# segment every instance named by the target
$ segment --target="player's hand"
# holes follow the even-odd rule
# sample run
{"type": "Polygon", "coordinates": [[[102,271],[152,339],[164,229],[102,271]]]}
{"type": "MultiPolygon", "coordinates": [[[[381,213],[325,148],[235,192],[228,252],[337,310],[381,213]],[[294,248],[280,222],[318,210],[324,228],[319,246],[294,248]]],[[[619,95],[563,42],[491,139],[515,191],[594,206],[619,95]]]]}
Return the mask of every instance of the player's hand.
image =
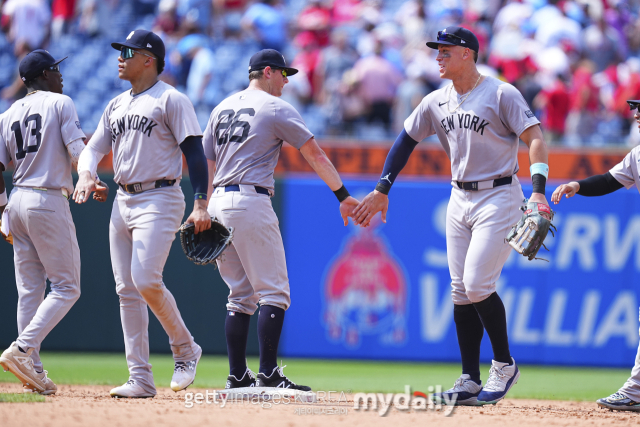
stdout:
{"type": "Polygon", "coordinates": [[[348,217],[354,217],[353,213],[354,209],[358,206],[360,202],[356,199],[350,196],[346,199],[340,203],[340,213],[344,223],[344,227],[348,225],[348,217]]]}
{"type": "MultiPolygon", "coordinates": [[[[540,193],[532,193],[529,199],[529,202],[533,202],[545,204],[545,205],[549,206],[549,204],[544,194],[540,193]]],[[[540,212],[541,215],[548,219],[552,219],[544,212],[540,212]]]]}
{"type": "Polygon", "coordinates": [[[193,223],[195,227],[194,233],[197,234],[210,228],[211,228],[211,217],[207,210],[207,200],[194,200],[194,208],[192,212],[188,218],[187,217],[186,223],[193,223]]]}
{"type": "Polygon", "coordinates": [[[364,227],[368,226],[372,218],[379,212],[381,212],[381,218],[384,223],[386,223],[386,217],[389,201],[388,196],[376,190],[374,190],[365,197],[356,208],[353,216],[355,224],[360,225],[364,227]]]}
{"type": "Polygon", "coordinates": [[[75,202],[79,204],[86,202],[89,198],[92,192],[96,190],[96,183],[89,171],[82,171],[79,175],[79,179],[77,183],[72,197],[75,202]]]}
{"type": "Polygon", "coordinates": [[[553,193],[551,199],[554,204],[558,204],[563,196],[561,195],[566,195],[566,198],[570,198],[574,196],[580,188],[579,182],[574,181],[567,184],[563,184],[557,187],[553,193]]]}
{"type": "Polygon", "coordinates": [[[109,192],[109,187],[103,182],[99,183],[101,184],[96,184],[96,189],[93,196],[93,199],[100,202],[106,202],[109,192]]]}

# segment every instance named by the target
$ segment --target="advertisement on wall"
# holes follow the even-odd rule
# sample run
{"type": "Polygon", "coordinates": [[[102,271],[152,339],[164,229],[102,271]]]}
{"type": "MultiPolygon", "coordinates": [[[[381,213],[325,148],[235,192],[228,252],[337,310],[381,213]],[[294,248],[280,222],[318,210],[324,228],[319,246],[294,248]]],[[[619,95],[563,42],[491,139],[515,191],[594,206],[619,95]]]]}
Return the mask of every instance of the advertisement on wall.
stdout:
{"type": "MultiPolygon", "coordinates": [[[[301,178],[286,180],[283,190],[286,194],[281,226],[285,243],[292,299],[281,341],[282,354],[292,357],[363,358],[426,361],[456,361],[460,359],[453,318],[445,235],[446,208],[452,188],[448,182],[397,182],[390,195],[390,207],[385,225],[377,218],[368,229],[342,225],[335,197],[321,180],[301,178]]],[[[537,255],[549,261],[532,261],[512,252],[497,283],[498,292],[505,304],[512,354],[519,363],[566,364],[631,367],[638,348],[638,310],[640,274],[640,197],[635,190],[620,190],[610,195],[597,198],[576,196],[554,207],[557,211],[554,222],[559,230],[555,238],[549,236],[546,241],[549,252],[543,250],[537,255]]],[[[352,195],[362,198],[375,186],[372,181],[346,181],[352,195]]],[[[482,361],[490,362],[492,355],[489,339],[485,333],[482,346],[482,361]]],[[[555,187],[548,184],[548,198],[555,187]]],[[[525,195],[531,190],[524,186],[525,195]]]]}

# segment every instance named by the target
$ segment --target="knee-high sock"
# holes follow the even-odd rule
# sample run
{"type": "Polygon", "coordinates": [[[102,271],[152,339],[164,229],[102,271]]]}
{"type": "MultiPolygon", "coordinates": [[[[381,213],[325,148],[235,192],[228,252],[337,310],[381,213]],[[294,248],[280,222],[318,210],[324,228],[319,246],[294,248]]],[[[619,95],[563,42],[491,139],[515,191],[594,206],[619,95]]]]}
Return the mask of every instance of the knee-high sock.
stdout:
{"type": "Polygon", "coordinates": [[[237,379],[241,379],[245,373],[247,368],[246,361],[246,350],[250,321],[250,315],[238,312],[228,311],[225,321],[225,331],[230,369],[230,375],[234,375],[237,379]]]}
{"type": "Polygon", "coordinates": [[[259,372],[264,374],[270,376],[277,365],[277,355],[279,340],[283,325],[285,310],[274,306],[266,305],[260,306],[258,321],[258,330],[260,354],[260,368],[259,372]]]}
{"type": "Polygon", "coordinates": [[[491,341],[495,361],[505,363],[512,363],[509,347],[507,331],[507,326],[505,309],[503,303],[498,294],[494,292],[486,299],[478,303],[473,304],[476,309],[484,327],[491,341]]]}
{"type": "Polygon", "coordinates": [[[474,382],[480,385],[480,369],[479,365],[481,341],[484,333],[484,328],[477,311],[472,303],[467,305],[454,305],[454,318],[462,362],[462,373],[469,375],[474,382]]]}

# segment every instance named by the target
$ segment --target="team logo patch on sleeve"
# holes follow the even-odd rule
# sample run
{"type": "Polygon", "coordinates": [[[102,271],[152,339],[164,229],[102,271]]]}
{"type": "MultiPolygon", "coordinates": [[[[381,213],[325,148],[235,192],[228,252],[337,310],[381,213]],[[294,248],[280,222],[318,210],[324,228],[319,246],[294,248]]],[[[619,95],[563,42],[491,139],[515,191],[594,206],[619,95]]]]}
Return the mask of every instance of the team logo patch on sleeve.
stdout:
{"type": "Polygon", "coordinates": [[[527,110],[526,109],[525,114],[528,118],[533,118],[535,116],[533,112],[531,110],[527,110]]]}
{"type": "Polygon", "coordinates": [[[79,121],[76,121],[75,123],[78,129],[81,129],[81,125],[79,121]]]}

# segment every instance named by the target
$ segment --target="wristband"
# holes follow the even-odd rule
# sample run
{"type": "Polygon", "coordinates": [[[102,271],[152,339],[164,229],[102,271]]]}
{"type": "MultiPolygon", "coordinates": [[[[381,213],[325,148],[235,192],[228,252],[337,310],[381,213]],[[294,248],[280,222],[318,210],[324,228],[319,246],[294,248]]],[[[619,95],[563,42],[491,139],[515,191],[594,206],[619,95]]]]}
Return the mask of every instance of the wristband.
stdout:
{"type": "Polygon", "coordinates": [[[534,164],[530,166],[530,171],[532,178],[535,174],[539,174],[542,175],[545,179],[546,180],[548,178],[549,168],[547,164],[541,163],[534,163],[534,164]]]}
{"type": "Polygon", "coordinates": [[[0,192],[0,206],[5,206],[8,202],[6,188],[5,189],[1,194],[0,192]]]}
{"type": "Polygon", "coordinates": [[[546,178],[542,175],[538,173],[536,173],[536,174],[532,176],[532,180],[533,192],[536,193],[545,194],[546,178]]]}
{"type": "Polygon", "coordinates": [[[207,200],[207,194],[201,193],[195,193],[194,196],[194,200],[207,200]]]}
{"type": "Polygon", "coordinates": [[[382,182],[378,182],[375,188],[375,190],[383,194],[388,195],[388,194],[390,190],[391,186],[383,183],[382,182]]]}
{"type": "Polygon", "coordinates": [[[343,184],[338,190],[334,191],[334,193],[336,196],[339,202],[341,203],[350,196],[349,192],[348,191],[343,184]]]}

